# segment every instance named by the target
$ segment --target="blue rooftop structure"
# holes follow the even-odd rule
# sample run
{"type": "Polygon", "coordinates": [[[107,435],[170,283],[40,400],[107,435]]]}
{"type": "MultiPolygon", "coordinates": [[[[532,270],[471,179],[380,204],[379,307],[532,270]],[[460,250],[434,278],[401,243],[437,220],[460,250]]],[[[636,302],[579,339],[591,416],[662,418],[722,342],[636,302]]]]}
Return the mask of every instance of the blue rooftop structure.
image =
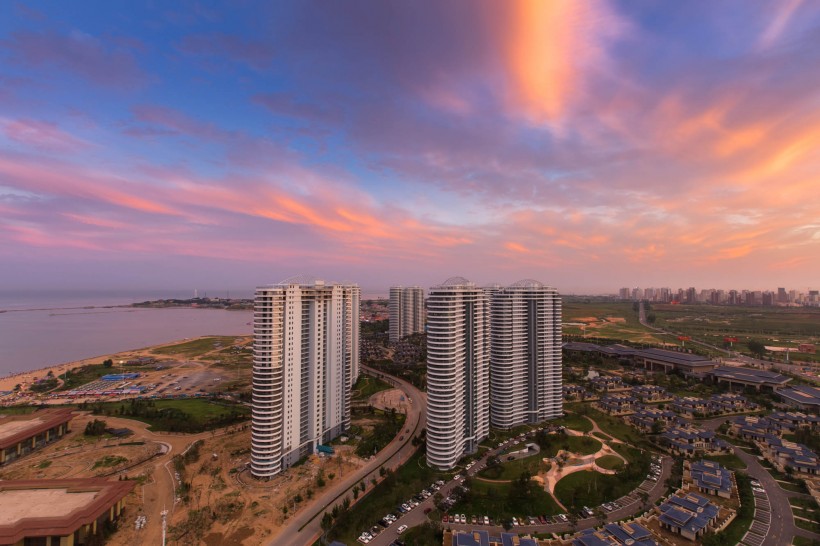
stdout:
{"type": "Polygon", "coordinates": [[[618,546],[622,545],[639,546],[657,546],[658,543],[654,540],[650,531],[644,527],[636,523],[623,523],[621,524],[611,523],[606,525],[601,530],[589,529],[582,531],[573,541],[573,546],[618,546]]]}
{"type": "Polygon", "coordinates": [[[795,385],[787,388],[778,390],[777,394],[782,398],[784,402],[792,406],[803,410],[816,412],[820,411],[820,388],[807,385],[795,385]]]}
{"type": "Polygon", "coordinates": [[[693,461],[690,466],[690,474],[693,483],[701,492],[726,498],[730,498],[733,487],[732,476],[732,472],[723,467],[719,463],[709,460],[693,461]]]}
{"type": "Polygon", "coordinates": [[[719,507],[713,504],[706,498],[696,493],[690,493],[682,497],[673,496],[660,506],[661,513],[659,520],[663,528],[679,534],[691,540],[695,540],[704,534],[710,524],[718,517],[719,507]]]}
{"type": "Polygon", "coordinates": [[[453,539],[452,546],[490,546],[490,536],[488,531],[484,530],[477,530],[479,531],[461,532],[457,532],[453,534],[453,539]]]}

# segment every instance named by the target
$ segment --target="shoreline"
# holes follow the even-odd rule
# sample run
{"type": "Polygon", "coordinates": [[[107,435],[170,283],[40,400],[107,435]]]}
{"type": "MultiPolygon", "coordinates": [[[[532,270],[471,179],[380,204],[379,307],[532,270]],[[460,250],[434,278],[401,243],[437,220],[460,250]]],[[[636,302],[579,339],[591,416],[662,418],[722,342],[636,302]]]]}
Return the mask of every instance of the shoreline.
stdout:
{"type": "MultiPolygon", "coordinates": [[[[91,364],[101,364],[105,359],[122,360],[129,358],[143,356],[158,356],[150,353],[155,349],[210,337],[220,336],[223,334],[209,334],[200,336],[179,339],[164,343],[138,348],[126,349],[112,353],[89,357],[78,360],[69,361],[37,369],[14,373],[0,377],[0,391],[12,391],[16,384],[27,385],[33,383],[35,380],[45,378],[50,370],[56,378],[69,371],[91,364]]],[[[111,373],[115,373],[125,367],[115,364],[111,373]]],[[[246,337],[246,335],[237,335],[234,337],[246,337]]]]}

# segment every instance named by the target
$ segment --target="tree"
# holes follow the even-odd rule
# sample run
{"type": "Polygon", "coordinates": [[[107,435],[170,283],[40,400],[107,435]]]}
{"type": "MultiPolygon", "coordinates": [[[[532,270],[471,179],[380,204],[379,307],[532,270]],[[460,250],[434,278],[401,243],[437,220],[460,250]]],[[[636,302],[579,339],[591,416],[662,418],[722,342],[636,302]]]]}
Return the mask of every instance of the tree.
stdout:
{"type": "Polygon", "coordinates": [[[747,343],[747,347],[750,352],[759,356],[763,356],[766,350],[765,346],[762,342],[755,340],[751,340],[747,343]]]}
{"type": "Polygon", "coordinates": [[[105,433],[108,424],[104,421],[95,419],[92,421],[87,423],[84,433],[84,435],[89,436],[99,436],[105,433]]]}
{"type": "Polygon", "coordinates": [[[103,361],[103,367],[108,368],[114,367],[113,366],[113,360],[111,359],[107,359],[103,361]]]}
{"type": "Polygon", "coordinates": [[[321,522],[321,527],[325,532],[329,530],[332,526],[333,521],[333,517],[329,513],[325,512],[323,515],[321,522]]]}
{"type": "Polygon", "coordinates": [[[594,511],[594,515],[598,521],[599,525],[603,525],[606,521],[607,519],[607,515],[604,511],[599,505],[598,507],[596,507],[594,511]]]}
{"type": "Polygon", "coordinates": [[[652,434],[658,434],[662,432],[663,432],[664,428],[663,422],[659,420],[657,420],[652,423],[651,430],[652,434]]]}

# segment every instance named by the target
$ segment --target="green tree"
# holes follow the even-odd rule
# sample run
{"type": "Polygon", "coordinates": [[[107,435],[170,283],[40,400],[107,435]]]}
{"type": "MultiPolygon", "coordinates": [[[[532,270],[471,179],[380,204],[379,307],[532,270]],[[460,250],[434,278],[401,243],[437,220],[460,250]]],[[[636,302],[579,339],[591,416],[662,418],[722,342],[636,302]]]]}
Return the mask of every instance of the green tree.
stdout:
{"type": "Polygon", "coordinates": [[[111,359],[107,359],[103,361],[103,365],[105,368],[109,368],[113,367],[113,360],[111,359]]]}
{"type": "Polygon", "coordinates": [[[751,340],[747,343],[747,347],[750,352],[759,356],[763,356],[766,350],[765,345],[761,342],[757,340],[751,340]]]}

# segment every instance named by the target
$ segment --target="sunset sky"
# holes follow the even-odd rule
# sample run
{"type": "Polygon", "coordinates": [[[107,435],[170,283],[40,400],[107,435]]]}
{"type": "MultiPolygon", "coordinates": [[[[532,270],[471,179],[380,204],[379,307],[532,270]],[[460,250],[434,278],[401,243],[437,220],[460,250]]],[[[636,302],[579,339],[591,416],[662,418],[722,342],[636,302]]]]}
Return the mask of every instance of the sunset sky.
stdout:
{"type": "Polygon", "coordinates": [[[569,293],[615,292],[621,286],[774,289],[820,287],[820,3],[800,0],[688,2],[542,0],[511,1],[137,2],[13,2],[0,2],[0,284],[4,289],[73,288],[153,288],[248,289],[301,273],[359,283],[368,294],[385,290],[391,284],[433,285],[457,274],[482,284],[536,278],[569,293]]]}

